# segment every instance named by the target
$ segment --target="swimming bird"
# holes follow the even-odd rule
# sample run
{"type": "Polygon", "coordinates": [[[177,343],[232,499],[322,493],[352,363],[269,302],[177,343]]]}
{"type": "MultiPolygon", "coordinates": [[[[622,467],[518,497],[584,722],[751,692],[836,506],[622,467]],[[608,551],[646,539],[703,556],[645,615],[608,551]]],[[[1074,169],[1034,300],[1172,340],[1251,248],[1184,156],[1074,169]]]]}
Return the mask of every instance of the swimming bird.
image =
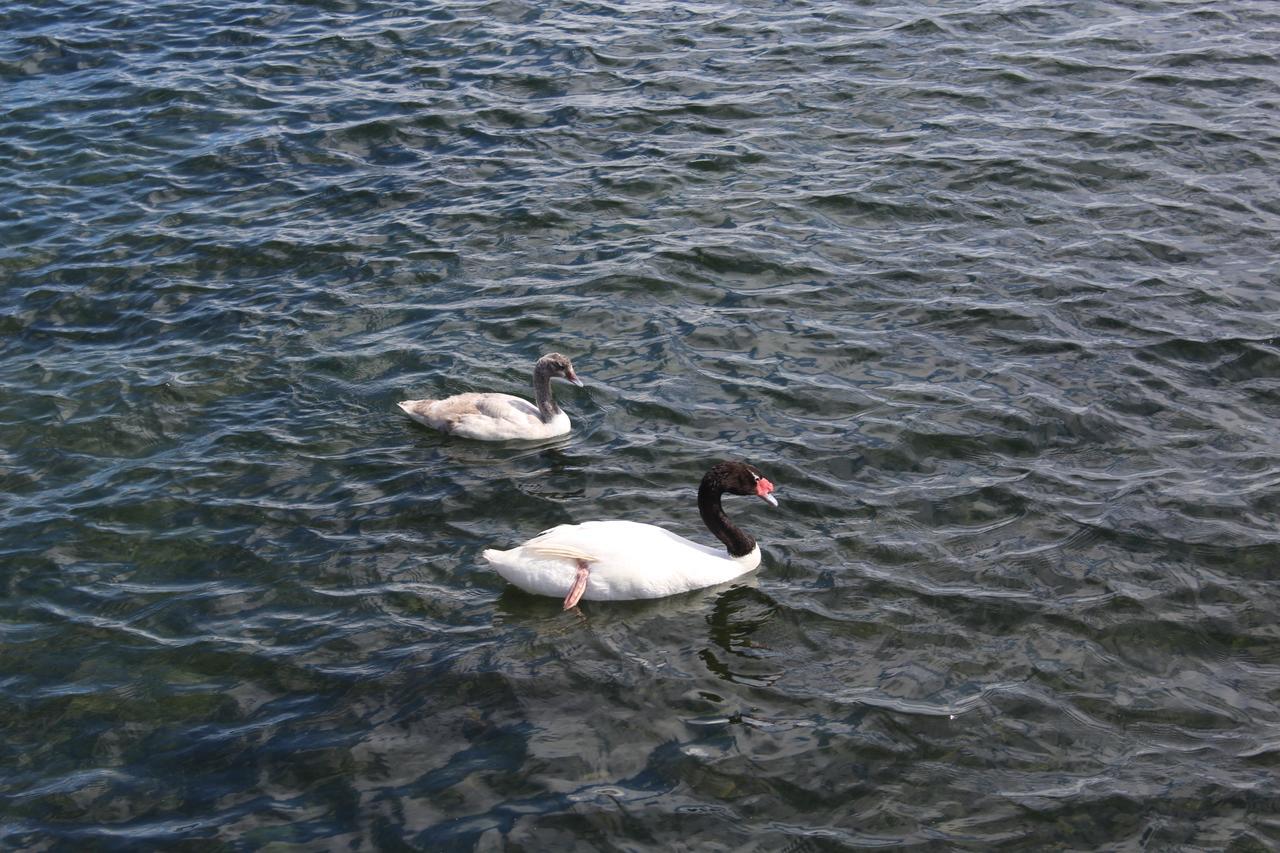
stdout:
{"type": "Polygon", "coordinates": [[[533,374],[534,404],[513,395],[498,393],[466,393],[438,400],[427,399],[402,401],[397,404],[408,416],[423,424],[451,435],[480,440],[534,440],[550,438],[568,433],[572,427],[568,415],[555,404],[551,388],[551,377],[559,376],[579,387],[583,385],[568,358],[558,353],[548,353],[536,362],[533,374]]]}
{"type": "Polygon", "coordinates": [[[698,492],[698,508],[704,524],[723,545],[722,549],[701,545],[654,525],[625,520],[594,521],[556,526],[510,550],[485,549],[483,555],[503,578],[521,589],[534,594],[562,597],[566,611],[583,599],[600,601],[659,598],[724,583],[758,567],[761,557],[757,542],[729,520],[720,503],[723,493],[757,496],[776,507],[775,487],[757,468],[738,461],[723,461],[714,466],[703,476],[698,492]]]}

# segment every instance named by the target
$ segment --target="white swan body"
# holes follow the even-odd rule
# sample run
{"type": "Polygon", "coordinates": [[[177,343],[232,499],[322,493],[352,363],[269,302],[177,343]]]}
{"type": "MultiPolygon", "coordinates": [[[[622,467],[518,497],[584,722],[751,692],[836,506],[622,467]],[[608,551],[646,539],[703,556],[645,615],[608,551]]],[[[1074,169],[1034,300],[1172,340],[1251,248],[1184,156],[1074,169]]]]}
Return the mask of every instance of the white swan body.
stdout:
{"type": "Polygon", "coordinates": [[[466,393],[439,400],[415,400],[399,402],[398,406],[415,421],[443,432],[461,437],[480,440],[495,440],[544,439],[559,436],[571,431],[571,421],[562,409],[547,422],[543,422],[537,408],[527,400],[501,393],[466,393]]]}
{"type": "Polygon", "coordinates": [[[557,526],[507,552],[489,548],[482,554],[505,580],[530,593],[564,598],[574,586],[580,559],[588,564],[589,571],[582,599],[600,601],[660,598],[727,582],[758,567],[761,557],[758,545],[742,557],[732,557],[724,550],[700,545],[657,526],[624,520],[607,520],[557,526]]]}
{"type": "Polygon", "coordinates": [[[492,441],[505,440],[542,440],[566,434],[572,429],[569,417],[555,404],[551,387],[551,377],[560,376],[580,387],[582,383],[577,376],[569,359],[557,353],[550,353],[537,360],[533,375],[535,403],[511,395],[499,393],[466,393],[438,400],[424,399],[398,402],[398,406],[415,421],[449,434],[472,439],[492,441]]]}
{"type": "Polygon", "coordinates": [[[487,549],[482,554],[506,580],[529,593],[563,597],[565,610],[573,607],[582,599],[601,601],[660,598],[728,582],[756,568],[762,559],[758,544],[726,517],[721,504],[722,494],[755,495],[775,506],[774,487],[757,469],[740,462],[721,462],[711,468],[703,478],[698,491],[698,509],[707,528],[725,545],[722,550],[701,545],[653,525],[624,520],[597,521],[556,526],[510,550],[487,549]]]}

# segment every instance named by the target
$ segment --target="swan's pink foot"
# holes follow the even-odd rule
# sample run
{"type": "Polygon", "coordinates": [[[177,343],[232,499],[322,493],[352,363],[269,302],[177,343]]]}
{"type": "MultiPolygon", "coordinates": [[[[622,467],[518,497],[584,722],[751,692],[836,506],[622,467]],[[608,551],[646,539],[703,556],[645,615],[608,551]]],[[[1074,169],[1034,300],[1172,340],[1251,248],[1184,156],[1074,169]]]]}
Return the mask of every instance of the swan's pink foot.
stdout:
{"type": "Polygon", "coordinates": [[[563,609],[568,610],[576,606],[585,592],[589,573],[589,564],[584,560],[578,559],[577,564],[577,572],[575,580],[564,600],[563,609]]]}

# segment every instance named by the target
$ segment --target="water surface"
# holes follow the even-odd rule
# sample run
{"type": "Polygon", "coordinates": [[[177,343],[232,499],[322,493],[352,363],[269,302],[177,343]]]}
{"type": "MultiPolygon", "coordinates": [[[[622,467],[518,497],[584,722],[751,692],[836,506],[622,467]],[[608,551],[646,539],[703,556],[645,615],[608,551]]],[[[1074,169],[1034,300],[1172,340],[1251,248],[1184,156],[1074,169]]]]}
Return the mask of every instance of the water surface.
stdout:
{"type": "Polygon", "coordinates": [[[31,849],[428,849],[432,850],[1269,849],[1280,844],[1280,593],[1280,350],[1276,252],[1280,221],[1280,14],[1270,2],[442,2],[136,2],[9,2],[0,23],[0,844],[31,849]],[[742,498],[728,509],[763,544],[764,564],[747,582],[655,602],[584,605],[578,615],[507,587],[478,557],[563,521],[630,517],[705,540],[693,500],[699,476],[718,458],[749,459],[779,485],[779,509],[742,498]],[[405,419],[396,400],[482,389],[526,394],[533,359],[551,349],[570,354],[588,387],[558,391],[576,431],[546,446],[496,446],[442,438],[405,419]]]}

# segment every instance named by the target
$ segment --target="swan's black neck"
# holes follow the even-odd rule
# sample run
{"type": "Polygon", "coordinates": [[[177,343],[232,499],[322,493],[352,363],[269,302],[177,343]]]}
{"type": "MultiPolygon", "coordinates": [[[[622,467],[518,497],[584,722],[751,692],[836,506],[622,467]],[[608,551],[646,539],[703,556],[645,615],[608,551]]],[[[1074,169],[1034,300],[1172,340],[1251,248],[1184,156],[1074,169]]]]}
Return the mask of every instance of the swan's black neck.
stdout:
{"type": "Polygon", "coordinates": [[[721,497],[725,489],[724,483],[714,476],[714,471],[705,476],[698,491],[698,505],[700,514],[706,526],[725,546],[732,557],[742,557],[752,552],[756,546],[755,540],[735,525],[726,515],[721,504],[721,497]]]}
{"type": "Polygon", "coordinates": [[[551,388],[551,379],[553,368],[550,363],[539,361],[535,366],[533,383],[535,398],[535,403],[538,409],[540,418],[543,423],[548,423],[561,412],[554,400],[551,388]]]}

